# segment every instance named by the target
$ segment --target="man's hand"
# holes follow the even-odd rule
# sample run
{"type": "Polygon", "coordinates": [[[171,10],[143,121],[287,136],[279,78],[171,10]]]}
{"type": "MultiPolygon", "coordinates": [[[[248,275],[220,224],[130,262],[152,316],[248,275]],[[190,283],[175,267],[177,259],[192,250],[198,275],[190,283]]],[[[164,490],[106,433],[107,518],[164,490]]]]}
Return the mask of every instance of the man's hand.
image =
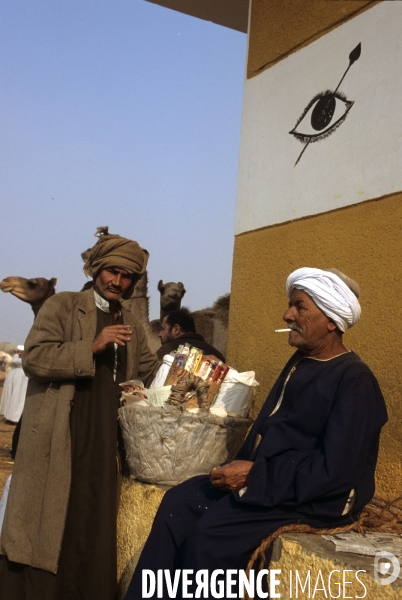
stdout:
{"type": "Polygon", "coordinates": [[[92,346],[93,354],[97,354],[103,352],[106,348],[112,344],[116,343],[121,346],[123,346],[131,340],[132,331],[130,326],[122,325],[112,325],[104,328],[94,340],[92,346]]]}
{"type": "Polygon", "coordinates": [[[248,481],[249,473],[254,462],[243,460],[235,460],[224,465],[213,468],[210,474],[210,479],[213,486],[223,490],[232,491],[240,489],[246,486],[248,481]]]}

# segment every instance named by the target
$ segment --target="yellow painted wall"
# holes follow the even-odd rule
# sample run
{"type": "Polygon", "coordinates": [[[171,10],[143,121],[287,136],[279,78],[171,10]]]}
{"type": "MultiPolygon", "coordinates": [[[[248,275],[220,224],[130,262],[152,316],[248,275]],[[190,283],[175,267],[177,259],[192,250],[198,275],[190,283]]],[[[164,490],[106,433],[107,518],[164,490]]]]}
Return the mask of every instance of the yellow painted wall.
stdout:
{"type": "Polygon", "coordinates": [[[378,3],[378,0],[252,0],[250,24],[247,76],[252,77],[297,50],[317,39],[342,23],[378,3]]]}
{"type": "Polygon", "coordinates": [[[370,367],[377,377],[387,403],[390,421],[383,430],[379,464],[377,493],[394,497],[401,493],[402,475],[402,406],[401,399],[402,377],[402,311],[401,307],[402,291],[402,194],[397,194],[334,211],[239,235],[235,240],[228,346],[228,363],[242,370],[254,369],[261,385],[256,398],[256,409],[260,408],[270,388],[293,350],[287,344],[287,334],[274,334],[273,330],[282,326],[282,316],[287,305],[285,282],[289,273],[295,269],[304,266],[323,268],[336,267],[358,282],[361,289],[362,318],[360,322],[343,336],[346,346],[355,351],[370,367]]]}

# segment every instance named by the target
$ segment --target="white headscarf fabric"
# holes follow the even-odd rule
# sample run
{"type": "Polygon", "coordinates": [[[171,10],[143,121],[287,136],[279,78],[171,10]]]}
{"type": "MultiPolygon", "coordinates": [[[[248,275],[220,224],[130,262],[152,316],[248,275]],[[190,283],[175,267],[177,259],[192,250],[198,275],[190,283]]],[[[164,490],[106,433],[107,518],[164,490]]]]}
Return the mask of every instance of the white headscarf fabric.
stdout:
{"type": "Polygon", "coordinates": [[[309,295],[318,307],[326,316],[334,321],[337,326],[342,332],[356,324],[360,317],[361,313],[361,308],[357,298],[348,286],[344,283],[340,277],[333,273],[319,269],[306,267],[298,269],[289,275],[286,284],[286,293],[289,298],[291,293],[294,288],[302,290],[309,295]]]}

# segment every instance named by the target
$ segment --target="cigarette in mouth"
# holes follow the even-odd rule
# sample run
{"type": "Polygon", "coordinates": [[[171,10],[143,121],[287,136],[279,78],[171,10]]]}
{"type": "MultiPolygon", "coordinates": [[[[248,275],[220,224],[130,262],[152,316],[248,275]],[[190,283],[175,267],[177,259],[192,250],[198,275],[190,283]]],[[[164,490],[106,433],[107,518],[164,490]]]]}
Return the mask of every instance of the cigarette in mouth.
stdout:
{"type": "Polygon", "coordinates": [[[282,328],[284,329],[278,329],[273,331],[277,333],[284,332],[288,332],[293,330],[290,328],[282,328]]]}

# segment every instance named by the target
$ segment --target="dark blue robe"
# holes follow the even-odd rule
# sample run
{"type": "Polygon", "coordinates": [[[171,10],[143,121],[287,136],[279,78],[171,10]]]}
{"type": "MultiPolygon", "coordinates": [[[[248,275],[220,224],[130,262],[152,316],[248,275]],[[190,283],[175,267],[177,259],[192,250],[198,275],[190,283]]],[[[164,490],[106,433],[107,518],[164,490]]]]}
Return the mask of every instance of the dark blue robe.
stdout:
{"type": "MultiPolygon", "coordinates": [[[[129,588],[124,600],[142,600],[142,569],[169,569],[172,573],[176,569],[209,569],[245,569],[250,555],[269,534],[283,525],[294,523],[303,523],[322,528],[343,526],[355,519],[374,494],[374,475],[378,452],[380,430],[387,420],[384,400],[374,375],[355,353],[350,352],[326,361],[303,358],[288,381],[280,408],[271,416],[280,396],[287,374],[302,356],[297,351],[288,362],[271,391],[236,459],[253,461],[246,490],[243,494],[221,491],[210,484],[208,476],[195,477],[169,490],[162,501],[129,588]],[[342,515],[352,488],[355,492],[354,504],[349,514],[342,515]],[[263,437],[256,448],[257,435],[263,437]]],[[[177,598],[182,598],[180,585],[177,598]]],[[[169,598],[165,588],[164,598],[169,598]]]]}

